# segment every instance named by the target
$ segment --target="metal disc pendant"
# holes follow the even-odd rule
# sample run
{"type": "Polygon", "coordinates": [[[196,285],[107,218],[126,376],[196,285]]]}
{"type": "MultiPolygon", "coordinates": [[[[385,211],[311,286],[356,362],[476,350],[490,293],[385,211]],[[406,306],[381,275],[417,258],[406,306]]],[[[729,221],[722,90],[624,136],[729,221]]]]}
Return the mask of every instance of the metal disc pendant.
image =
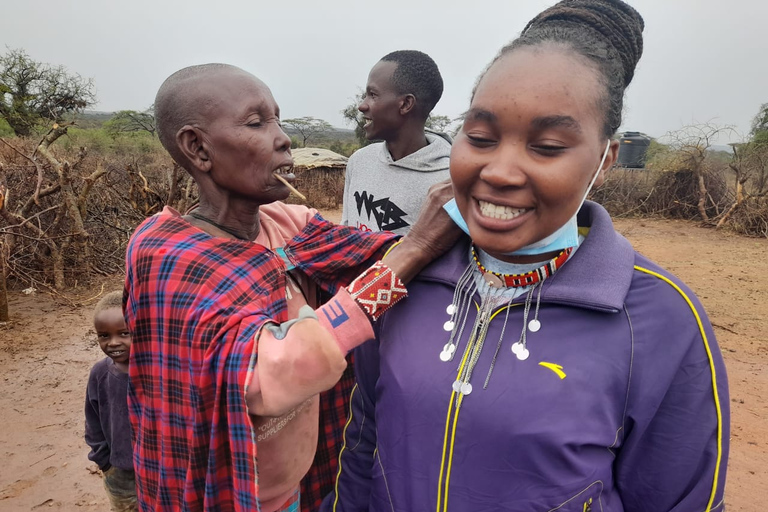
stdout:
{"type": "Polygon", "coordinates": [[[517,358],[522,361],[527,360],[530,354],[528,348],[524,348],[516,354],[517,358]]]}
{"type": "Polygon", "coordinates": [[[518,342],[517,342],[512,345],[511,350],[513,354],[518,355],[525,348],[522,343],[518,342]]]}
{"type": "Polygon", "coordinates": [[[450,361],[452,359],[456,349],[455,345],[448,343],[444,347],[440,354],[441,361],[446,362],[450,361]]]}
{"type": "Polygon", "coordinates": [[[456,311],[456,305],[454,304],[449,304],[446,309],[446,313],[449,315],[453,315],[456,311]]]}
{"type": "Polygon", "coordinates": [[[467,382],[461,384],[460,391],[463,395],[468,395],[472,393],[472,389],[473,389],[471,384],[467,382]]]}
{"type": "Polygon", "coordinates": [[[445,322],[443,326],[443,329],[448,332],[452,331],[455,325],[455,324],[453,321],[449,320],[445,322]]]}
{"type": "Polygon", "coordinates": [[[534,333],[539,331],[541,327],[541,322],[537,319],[533,319],[528,323],[528,327],[529,331],[534,333]]]}
{"type": "Polygon", "coordinates": [[[458,380],[456,380],[452,385],[452,387],[453,391],[457,392],[461,392],[462,383],[458,380]]]}
{"type": "Polygon", "coordinates": [[[493,274],[487,271],[483,276],[483,278],[488,285],[493,288],[501,288],[505,286],[505,284],[500,277],[493,274]]]}

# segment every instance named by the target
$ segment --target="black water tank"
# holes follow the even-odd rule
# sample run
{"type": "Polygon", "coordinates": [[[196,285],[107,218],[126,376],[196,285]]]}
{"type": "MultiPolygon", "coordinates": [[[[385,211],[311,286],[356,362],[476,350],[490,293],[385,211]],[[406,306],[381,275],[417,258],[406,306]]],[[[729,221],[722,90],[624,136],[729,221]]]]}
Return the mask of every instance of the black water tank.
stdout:
{"type": "Polygon", "coordinates": [[[647,151],[650,144],[651,138],[639,132],[624,132],[620,139],[620,147],[617,166],[621,167],[630,168],[644,168],[645,164],[647,151]]]}

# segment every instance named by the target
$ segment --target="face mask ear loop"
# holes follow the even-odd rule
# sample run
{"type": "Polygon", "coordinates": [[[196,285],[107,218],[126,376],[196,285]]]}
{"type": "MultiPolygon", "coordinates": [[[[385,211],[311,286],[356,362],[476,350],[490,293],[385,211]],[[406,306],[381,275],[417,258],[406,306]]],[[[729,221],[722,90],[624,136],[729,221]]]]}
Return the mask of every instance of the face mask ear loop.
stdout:
{"type": "Polygon", "coordinates": [[[582,199],[579,208],[577,209],[577,213],[580,210],[587,198],[595,182],[601,171],[608,154],[610,147],[611,140],[609,139],[607,142],[605,150],[600,163],[582,199]]]}

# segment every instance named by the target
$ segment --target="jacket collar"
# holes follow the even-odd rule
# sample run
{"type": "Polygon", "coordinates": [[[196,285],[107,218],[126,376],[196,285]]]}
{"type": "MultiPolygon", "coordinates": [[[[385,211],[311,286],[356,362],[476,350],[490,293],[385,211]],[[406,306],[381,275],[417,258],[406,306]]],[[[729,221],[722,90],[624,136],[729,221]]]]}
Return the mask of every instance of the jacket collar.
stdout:
{"type": "MultiPolygon", "coordinates": [[[[609,215],[601,205],[587,201],[578,214],[579,227],[589,227],[589,234],[568,262],[543,284],[541,295],[543,302],[556,303],[602,311],[621,311],[629,290],[633,274],[635,253],[629,241],[615,231],[609,215]]],[[[468,265],[469,245],[471,241],[466,235],[445,255],[424,269],[417,279],[437,281],[455,287],[459,278],[468,265]]],[[[515,301],[524,301],[524,296],[515,301]]]]}

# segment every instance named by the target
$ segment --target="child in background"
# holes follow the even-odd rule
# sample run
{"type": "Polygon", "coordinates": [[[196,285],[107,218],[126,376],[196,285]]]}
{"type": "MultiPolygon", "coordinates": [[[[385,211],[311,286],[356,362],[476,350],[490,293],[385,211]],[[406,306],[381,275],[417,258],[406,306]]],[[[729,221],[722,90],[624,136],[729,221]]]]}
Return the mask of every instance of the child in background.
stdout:
{"type": "Polygon", "coordinates": [[[92,367],[87,386],[85,412],[86,421],[85,439],[91,450],[87,457],[98,465],[103,474],[103,481],[113,511],[118,512],[138,511],[137,504],[130,426],[127,407],[128,377],[128,367],[131,339],[124,320],[122,306],[122,291],[115,291],[108,294],[96,305],[93,320],[99,347],[108,356],[92,367]]]}

